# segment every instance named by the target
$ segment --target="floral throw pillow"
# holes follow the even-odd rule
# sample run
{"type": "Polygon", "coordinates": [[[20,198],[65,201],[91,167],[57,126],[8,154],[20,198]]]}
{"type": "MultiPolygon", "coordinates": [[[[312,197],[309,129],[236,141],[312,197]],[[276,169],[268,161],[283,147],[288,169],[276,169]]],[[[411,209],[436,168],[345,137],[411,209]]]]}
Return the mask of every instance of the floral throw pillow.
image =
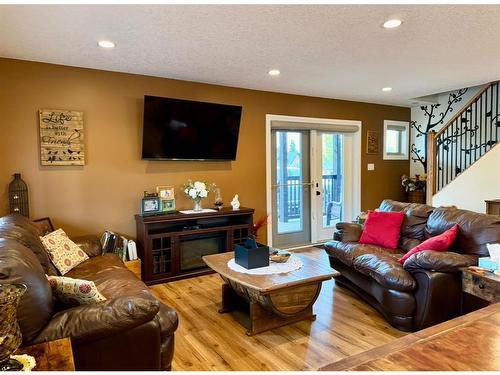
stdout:
{"type": "Polygon", "coordinates": [[[69,239],[65,232],[61,229],[57,229],[56,231],[50,233],[45,236],[40,238],[44,246],[47,251],[52,262],[59,272],[63,275],[70,271],[70,270],[89,258],[87,254],[81,249],[74,242],[69,239]]]}
{"type": "Polygon", "coordinates": [[[98,290],[93,281],[90,281],[60,276],[47,276],[53,293],[57,300],[64,304],[75,306],[78,305],[83,305],[101,302],[107,300],[98,290]]]}

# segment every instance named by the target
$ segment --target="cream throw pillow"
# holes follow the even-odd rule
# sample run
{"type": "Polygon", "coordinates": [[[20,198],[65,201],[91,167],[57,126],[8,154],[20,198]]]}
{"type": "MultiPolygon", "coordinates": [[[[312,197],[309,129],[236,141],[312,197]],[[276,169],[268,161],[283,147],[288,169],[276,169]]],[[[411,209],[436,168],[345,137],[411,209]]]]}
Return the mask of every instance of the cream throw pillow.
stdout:
{"type": "Polygon", "coordinates": [[[58,229],[55,231],[50,233],[45,236],[40,238],[49,255],[52,262],[61,274],[64,275],[79,264],[88,259],[89,259],[88,255],[82,250],[72,241],[68,237],[62,229],[58,229]]]}
{"type": "Polygon", "coordinates": [[[60,276],[47,276],[53,293],[57,300],[68,305],[83,305],[101,302],[107,300],[98,290],[93,281],[90,281],[60,276]]]}

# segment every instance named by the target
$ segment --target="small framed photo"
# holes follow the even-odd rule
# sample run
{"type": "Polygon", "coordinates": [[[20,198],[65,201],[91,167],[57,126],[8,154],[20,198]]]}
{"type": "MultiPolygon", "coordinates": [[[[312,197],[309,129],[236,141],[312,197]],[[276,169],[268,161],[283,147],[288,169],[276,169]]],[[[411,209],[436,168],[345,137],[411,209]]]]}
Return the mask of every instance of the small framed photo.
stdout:
{"type": "Polygon", "coordinates": [[[158,195],[159,198],[163,200],[172,200],[176,197],[174,196],[175,190],[173,186],[157,186],[156,188],[158,195]]]}
{"type": "Polygon", "coordinates": [[[176,210],[175,201],[174,199],[162,199],[161,201],[162,211],[165,212],[171,212],[176,210]]]}
{"type": "Polygon", "coordinates": [[[160,198],[156,197],[144,197],[143,199],[142,197],[141,214],[143,215],[156,214],[161,212],[161,203],[160,198]]]}
{"type": "Polygon", "coordinates": [[[379,132],[377,131],[369,131],[371,130],[367,131],[367,144],[366,153],[369,154],[378,154],[379,152],[379,132]]]}
{"type": "Polygon", "coordinates": [[[44,236],[54,231],[54,228],[52,223],[49,217],[45,217],[40,219],[34,220],[33,221],[37,227],[39,227],[43,234],[42,235],[44,236]]]}

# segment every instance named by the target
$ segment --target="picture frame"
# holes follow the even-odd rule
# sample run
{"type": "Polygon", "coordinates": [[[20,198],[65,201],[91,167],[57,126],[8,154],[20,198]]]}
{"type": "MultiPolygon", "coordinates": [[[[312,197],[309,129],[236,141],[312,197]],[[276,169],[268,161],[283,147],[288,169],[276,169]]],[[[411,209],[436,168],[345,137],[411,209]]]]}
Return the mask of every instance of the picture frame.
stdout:
{"type": "Polygon", "coordinates": [[[368,154],[372,154],[374,155],[379,154],[379,132],[377,131],[368,130],[367,133],[366,153],[368,154]]]}
{"type": "Polygon", "coordinates": [[[141,215],[148,215],[161,213],[161,201],[159,197],[144,197],[143,199],[142,197],[141,208],[141,215]]]}
{"type": "Polygon", "coordinates": [[[174,186],[157,186],[156,189],[159,198],[163,200],[171,200],[175,199],[175,191],[174,186]]]}
{"type": "Polygon", "coordinates": [[[44,236],[54,231],[55,230],[53,225],[49,217],[46,217],[34,220],[33,221],[37,227],[39,227],[42,232],[43,237],[44,236]]]}
{"type": "Polygon", "coordinates": [[[175,199],[162,199],[161,201],[162,211],[165,212],[171,212],[176,211],[175,199]]]}

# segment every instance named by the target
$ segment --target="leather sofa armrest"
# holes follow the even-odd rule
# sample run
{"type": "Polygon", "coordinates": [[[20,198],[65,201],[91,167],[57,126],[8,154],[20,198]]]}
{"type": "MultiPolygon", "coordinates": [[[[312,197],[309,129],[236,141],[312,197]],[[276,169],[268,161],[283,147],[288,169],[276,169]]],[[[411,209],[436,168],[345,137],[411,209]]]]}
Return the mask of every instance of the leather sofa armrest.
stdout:
{"type": "Polygon", "coordinates": [[[82,305],[64,310],[54,315],[47,325],[41,331],[34,341],[34,343],[49,341],[66,337],[71,337],[72,341],[76,343],[82,343],[89,342],[109,336],[137,327],[154,319],[158,312],[160,307],[160,302],[152,298],[130,297],[128,296],[111,299],[104,302],[86,305],[82,305]]]}
{"type": "Polygon", "coordinates": [[[94,235],[87,235],[83,236],[79,236],[70,239],[77,245],[90,257],[94,257],[102,254],[102,248],[101,243],[98,237],[94,235]]]}
{"type": "Polygon", "coordinates": [[[169,336],[174,334],[178,327],[178,315],[176,310],[162,303],[160,307],[159,312],[156,317],[156,318],[160,324],[161,329],[163,337],[169,336]]]}
{"type": "Polygon", "coordinates": [[[334,240],[345,242],[358,242],[361,236],[363,230],[363,226],[361,224],[353,223],[341,222],[336,224],[336,230],[334,234],[334,240]]]}
{"type": "Polygon", "coordinates": [[[417,287],[414,291],[414,296],[416,304],[416,309],[414,313],[413,330],[417,331],[453,318],[460,314],[462,290],[461,283],[461,274],[458,272],[442,272],[432,271],[420,268],[409,271],[417,282],[417,287]]]}
{"type": "Polygon", "coordinates": [[[418,252],[409,257],[405,262],[403,266],[407,271],[422,269],[441,272],[457,272],[461,268],[477,264],[477,257],[470,255],[464,255],[452,252],[440,252],[428,250],[426,251],[418,252]]]}

